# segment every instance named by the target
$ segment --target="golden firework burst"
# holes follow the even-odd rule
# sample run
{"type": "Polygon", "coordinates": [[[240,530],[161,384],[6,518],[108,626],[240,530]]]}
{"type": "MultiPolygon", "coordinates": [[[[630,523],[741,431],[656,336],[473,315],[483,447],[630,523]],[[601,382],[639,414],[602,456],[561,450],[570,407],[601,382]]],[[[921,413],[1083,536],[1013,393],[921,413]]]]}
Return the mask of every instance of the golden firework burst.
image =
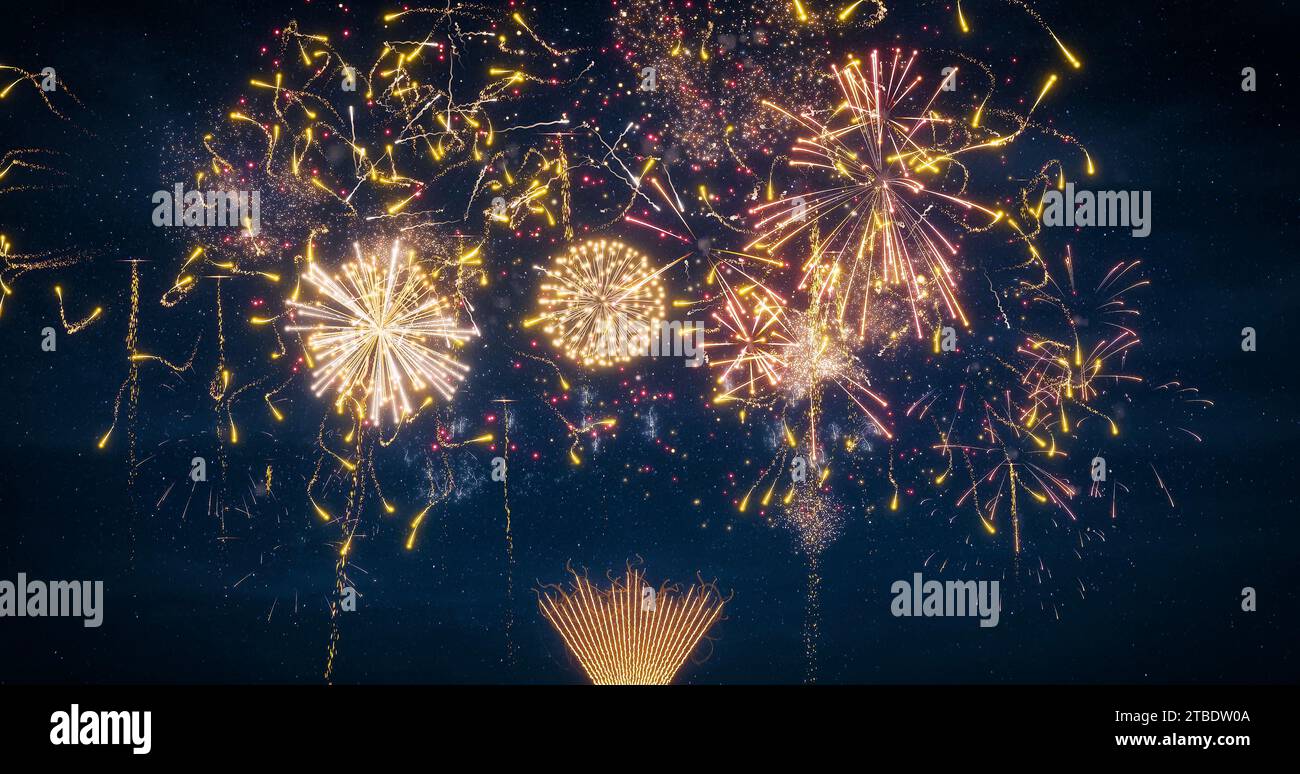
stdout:
{"type": "Polygon", "coordinates": [[[642,571],[629,567],[623,580],[613,580],[610,589],[598,589],[583,575],[574,572],[570,590],[557,587],[539,592],[539,605],[544,616],[560,634],[594,684],[668,684],[720,616],[725,602],[713,584],[691,585],[684,594],[677,587],[664,585],[656,589],[646,584],[642,571]]]}
{"type": "Polygon", "coordinates": [[[352,399],[365,417],[379,423],[386,412],[396,424],[415,410],[411,399],[432,390],[449,401],[469,369],[453,357],[453,350],[478,333],[476,328],[461,328],[455,319],[453,302],[441,296],[413,250],[403,252],[399,241],[394,239],[387,261],[363,253],[360,243],[354,243],[355,260],[347,263],[339,274],[331,275],[313,262],[302,276],[320,297],[310,303],[288,301],[300,324],[287,327],[289,331],[307,333],[306,349],[315,358],[317,371],[311,388],[318,397],[331,390],[338,396],[336,406],[352,399]]]}
{"type": "Polygon", "coordinates": [[[540,315],[524,322],[526,328],[540,323],[556,349],[565,357],[587,367],[601,367],[630,360],[633,355],[647,351],[665,316],[665,289],[659,277],[671,264],[655,269],[644,254],[621,242],[598,239],[571,246],[568,251],[554,257],[549,268],[538,267],[548,278],[540,286],[540,315]]]}

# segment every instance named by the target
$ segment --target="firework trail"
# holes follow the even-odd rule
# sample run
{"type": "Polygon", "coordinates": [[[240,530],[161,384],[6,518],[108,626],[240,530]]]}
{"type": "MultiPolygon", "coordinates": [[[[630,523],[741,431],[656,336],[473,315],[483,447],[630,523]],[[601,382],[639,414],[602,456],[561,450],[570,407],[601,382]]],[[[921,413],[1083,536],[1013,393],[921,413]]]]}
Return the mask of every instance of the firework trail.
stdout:
{"type": "Polygon", "coordinates": [[[510,437],[509,433],[511,422],[510,405],[513,401],[509,399],[497,399],[502,406],[503,449],[502,458],[504,465],[501,478],[504,514],[505,518],[504,532],[507,560],[506,626],[507,662],[513,666],[515,662],[515,647],[513,639],[514,609],[513,595],[515,559],[509,489],[509,471],[510,437]]]}
{"type": "MultiPolygon", "coordinates": [[[[64,169],[68,160],[63,154],[41,148],[13,148],[0,145],[0,197],[8,198],[17,195],[48,191],[66,191],[74,188],[78,182],[64,169]]],[[[19,251],[10,235],[23,231],[22,222],[0,221],[0,316],[19,279],[28,273],[64,270],[89,261],[94,253],[80,248],[66,247],[28,253],[19,251]]],[[[13,66],[0,64],[0,106],[6,107],[18,99],[21,94],[36,93],[45,111],[60,121],[71,124],[71,120],[58,103],[68,101],[81,108],[81,102],[53,72],[32,73],[13,66]],[[16,90],[21,86],[31,86],[31,93],[24,89],[16,90]]],[[[60,320],[65,332],[72,336],[102,317],[103,307],[97,306],[80,318],[69,319],[65,308],[63,286],[56,284],[54,290],[60,320]]]]}

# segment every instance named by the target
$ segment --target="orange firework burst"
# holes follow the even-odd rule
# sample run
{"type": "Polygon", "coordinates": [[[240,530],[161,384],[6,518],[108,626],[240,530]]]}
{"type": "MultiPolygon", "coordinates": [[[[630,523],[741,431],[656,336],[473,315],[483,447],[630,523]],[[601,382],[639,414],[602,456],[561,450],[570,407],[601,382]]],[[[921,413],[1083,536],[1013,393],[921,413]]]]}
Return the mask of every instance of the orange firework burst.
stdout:
{"type": "Polygon", "coordinates": [[[676,587],[665,584],[656,589],[646,584],[643,572],[629,567],[624,580],[613,579],[608,590],[596,589],[584,575],[574,572],[570,591],[555,587],[539,592],[539,604],[543,615],[558,631],[594,684],[668,684],[720,616],[726,602],[712,583],[690,586],[684,594],[676,587]]]}
{"type": "Polygon", "coordinates": [[[750,292],[747,300],[722,279],[722,313],[713,314],[723,332],[724,340],[708,346],[720,354],[710,356],[710,364],[721,369],[713,402],[719,404],[738,400],[753,405],[770,407],[780,403],[785,414],[795,405],[808,405],[810,428],[815,437],[816,416],[826,389],[837,386],[887,439],[893,435],[876,412],[889,406],[886,400],[870,387],[870,376],[837,325],[830,324],[824,311],[815,304],[805,311],[783,306],[765,292],[750,292]]]}
{"type": "Polygon", "coordinates": [[[943,84],[927,99],[919,97],[920,75],[910,75],[916,54],[904,61],[896,49],[890,66],[882,66],[877,52],[872,52],[867,73],[858,59],[834,71],[843,99],[824,124],[808,115],[797,115],[769,101],[763,104],[789,118],[808,134],[796,138],[790,165],[809,174],[811,188],[752,208],[761,235],[746,248],[776,251],[799,234],[808,235],[813,247],[802,268],[800,288],[833,300],[837,318],[860,339],[866,338],[873,296],[898,288],[906,300],[918,339],[929,325],[922,322],[932,308],[943,318],[968,323],[957,293],[956,244],[934,223],[936,212],[977,210],[996,222],[1003,214],[962,198],[966,180],[965,168],[953,158],[963,150],[956,122],[939,114],[933,106],[943,84]],[[923,174],[935,177],[931,183],[920,179],[923,174]]]}
{"type": "Polygon", "coordinates": [[[710,352],[710,364],[722,370],[715,380],[721,388],[713,400],[715,405],[737,399],[755,401],[779,387],[788,360],[786,350],[795,345],[784,328],[784,305],[756,282],[734,289],[724,273],[716,274],[721,291],[720,308],[711,314],[720,327],[721,341],[704,345],[710,352]]]}

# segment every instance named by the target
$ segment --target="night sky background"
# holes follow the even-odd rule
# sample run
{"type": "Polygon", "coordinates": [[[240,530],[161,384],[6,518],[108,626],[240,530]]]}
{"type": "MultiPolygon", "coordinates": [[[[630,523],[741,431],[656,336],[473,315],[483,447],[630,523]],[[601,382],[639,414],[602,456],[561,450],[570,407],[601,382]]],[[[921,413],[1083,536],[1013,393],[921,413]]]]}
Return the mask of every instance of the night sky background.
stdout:
{"type": "MultiPolygon", "coordinates": [[[[1133,240],[1124,229],[1086,229],[1069,237],[1075,254],[1141,258],[1154,286],[1141,296],[1143,347],[1135,368],[1154,379],[1180,378],[1217,404],[1194,420],[1203,444],[1178,444],[1154,460],[1178,506],[1172,509],[1142,462],[1118,519],[1054,587],[986,568],[1011,566],[1006,542],[991,546],[977,578],[1004,577],[1001,625],[980,630],[971,619],[897,619],[889,616],[890,585],[970,534],[917,508],[894,515],[861,505],[889,497],[881,481],[849,493],[846,531],[823,553],[818,679],[827,683],[1039,683],[1296,682],[1297,567],[1296,234],[1294,47],[1277,33],[1297,28],[1296,6],[1281,2],[1040,2],[1036,7],[1085,62],[1043,108],[1054,123],[1077,134],[1101,164],[1091,188],[1153,191],[1153,234],[1133,240]],[[1258,590],[1258,612],[1240,611],[1243,586],[1258,590]],[[1243,326],[1258,330],[1258,352],[1241,352],[1243,326]],[[1258,91],[1242,93],[1240,70],[1257,68],[1258,91]],[[1089,587],[1084,600],[1072,586],[1076,571],[1089,587]]],[[[229,450],[234,508],[247,506],[245,471],[283,464],[285,495],[228,514],[225,535],[207,510],[203,484],[181,519],[190,457],[218,455],[207,385],[213,360],[203,348],[190,375],[142,370],[136,492],[129,491],[125,434],[97,451],[127,366],[124,349],[131,258],[141,259],[141,349],[181,360],[211,322],[201,297],[169,311],[155,303],[172,282],[180,252],[173,233],[151,226],[149,194],[175,182],[173,149],[193,150],[265,66],[258,49],[288,20],[366,30],[389,6],[236,2],[11,6],[0,17],[0,62],[34,70],[53,65],[85,105],[63,123],[43,112],[28,89],[0,104],[0,148],[42,146],[65,153],[74,187],[0,197],[0,222],[23,247],[76,245],[95,253],[91,262],[59,273],[72,316],[101,303],[106,318],[42,353],[39,330],[58,323],[50,275],[23,276],[0,318],[0,578],[105,580],[105,624],[88,630],[75,620],[0,619],[0,682],[320,683],[329,629],[325,598],[333,583],[334,534],[304,511],[298,479],[310,469],[319,407],[300,383],[283,425],[270,426],[256,397],[238,411],[246,438],[229,450]],[[183,482],[160,509],[154,504],[174,481],[183,482]]],[[[734,596],[712,636],[677,678],[691,683],[790,683],[804,680],[805,563],[788,532],[735,509],[726,473],[762,465],[732,414],[706,407],[708,371],[658,359],[574,385],[621,418],[617,434],[583,446],[584,465],[569,465],[567,434],[540,397],[554,389],[553,372],[519,356],[536,338],[517,326],[530,309],[535,271],[560,238],[503,242],[499,280],[479,300],[484,338],[467,351],[473,374],[457,396],[454,417],[500,437],[501,398],[514,398],[510,487],[515,553],[513,608],[508,611],[501,488],[486,478],[493,451],[480,448],[454,454],[462,490],[432,513],[415,551],[404,551],[405,521],[372,513],[351,574],[362,596],[358,612],[343,615],[335,681],[366,683],[576,683],[584,676],[539,613],[533,588],[563,581],[569,562],[597,577],[643,560],[652,580],[714,579],[734,596]]],[[[540,31],[596,62],[595,79],[631,80],[610,46],[609,2],[558,0],[531,6],[540,31]]],[[[1046,68],[1062,68],[1050,39],[1012,6],[986,1],[963,6],[990,50],[1023,51],[1033,65],[998,73],[1032,94],[1046,68]]],[[[893,1],[886,21],[860,45],[953,46],[956,14],[946,4],[893,1]]],[[[616,131],[638,113],[632,100],[606,108],[600,123],[616,131]]],[[[419,481],[408,472],[380,470],[385,480],[419,481]]],[[[387,483],[406,510],[418,499],[387,483]]],[[[526,110],[542,120],[556,113],[544,103],[526,110]]],[[[232,362],[266,355],[235,350],[232,362]]]]}

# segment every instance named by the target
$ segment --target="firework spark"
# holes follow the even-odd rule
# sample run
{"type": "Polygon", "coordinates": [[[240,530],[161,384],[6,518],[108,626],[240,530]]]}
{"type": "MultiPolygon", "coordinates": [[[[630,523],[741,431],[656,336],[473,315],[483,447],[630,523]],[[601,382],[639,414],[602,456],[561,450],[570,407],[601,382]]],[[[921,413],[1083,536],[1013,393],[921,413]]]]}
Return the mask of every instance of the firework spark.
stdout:
{"type": "MultiPolygon", "coordinates": [[[[827,391],[837,387],[886,439],[894,436],[880,414],[890,404],[870,385],[871,377],[838,326],[829,323],[825,314],[815,305],[807,310],[797,310],[775,304],[764,294],[756,294],[746,309],[743,300],[723,281],[724,315],[714,315],[728,338],[716,345],[724,354],[709,360],[719,370],[713,403],[721,404],[733,401],[774,409],[783,418],[805,408],[811,459],[817,460],[817,418],[827,391]]],[[[793,440],[787,428],[786,436],[793,440]]]]}

